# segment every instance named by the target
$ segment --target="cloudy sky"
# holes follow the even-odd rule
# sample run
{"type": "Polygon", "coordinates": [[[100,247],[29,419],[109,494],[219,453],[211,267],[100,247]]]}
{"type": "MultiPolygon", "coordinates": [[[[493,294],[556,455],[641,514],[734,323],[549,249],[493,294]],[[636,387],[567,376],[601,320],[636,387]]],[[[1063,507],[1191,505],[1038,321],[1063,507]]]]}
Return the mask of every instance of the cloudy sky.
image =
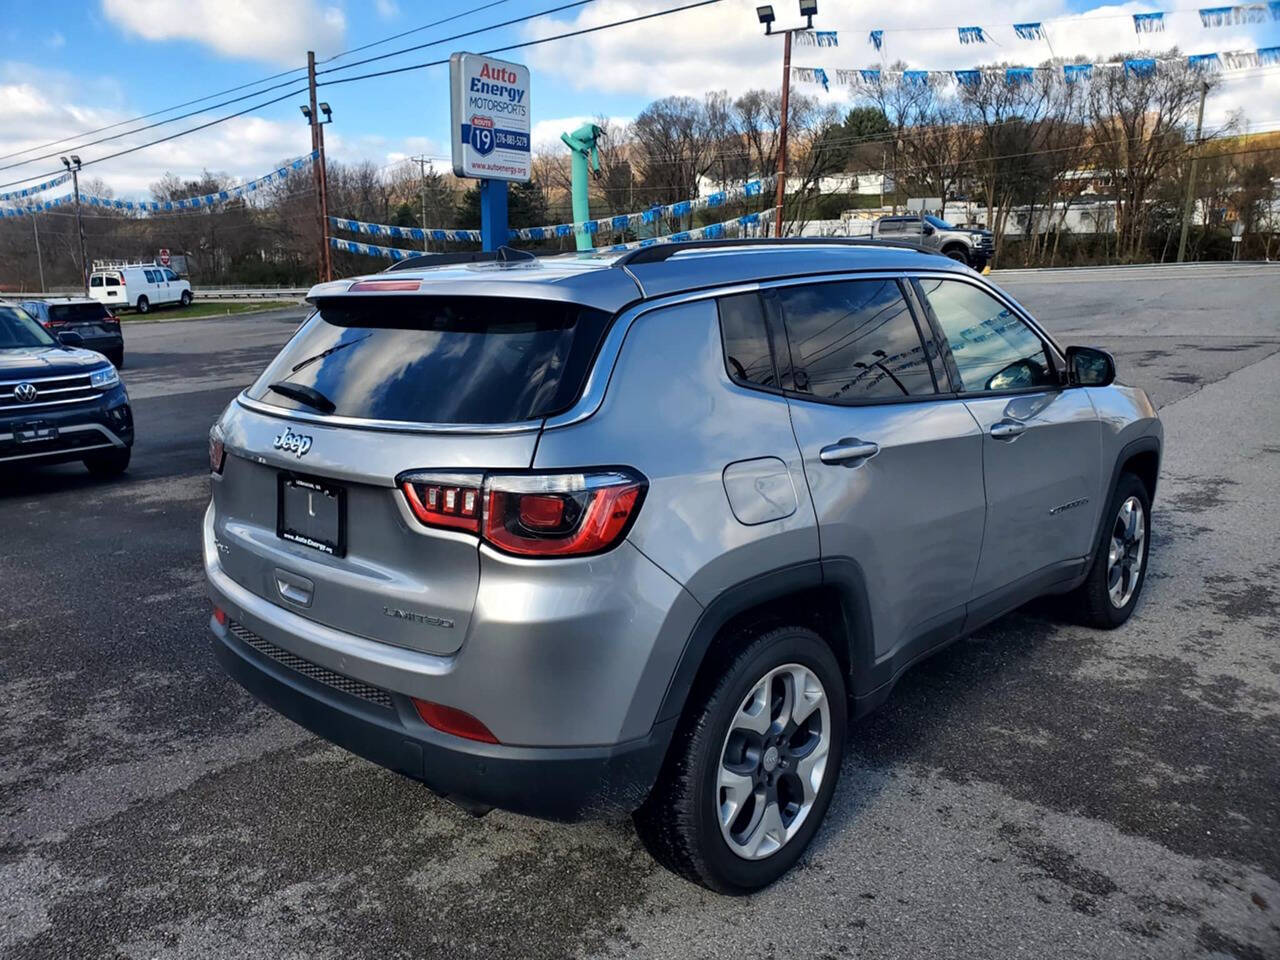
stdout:
{"type": "MultiPolygon", "coordinates": [[[[455,50],[483,51],[681,5],[689,0],[590,0],[546,16],[457,39],[450,36],[571,4],[572,0],[272,0],[48,0],[10,5],[0,24],[0,128],[0,184],[60,171],[56,153],[75,151],[118,197],[145,199],[150,185],[166,172],[193,177],[205,169],[246,180],[310,149],[308,129],[298,110],[305,92],[198,132],[95,165],[88,161],[289,94],[296,88],[309,49],[315,49],[329,80],[442,59],[455,50]],[[85,132],[246,84],[256,84],[201,103],[93,134],[85,132]],[[127,131],[257,91],[260,95],[135,134],[127,131]],[[360,66],[355,61],[425,44],[432,45],[360,66]],[[96,145],[87,142],[124,132],[128,134],[96,145]]],[[[867,4],[821,0],[816,27],[839,32],[838,48],[796,49],[795,64],[834,69],[875,65],[879,57],[866,41],[869,29],[885,30],[884,57],[924,69],[956,69],[998,62],[1035,64],[1053,54],[1101,59],[1177,46],[1186,54],[1280,46],[1280,21],[1205,29],[1193,4],[1139,2],[1105,5],[1087,0],[1021,0],[984,7],[986,15],[947,0],[901,0],[871,13],[867,4]],[[1148,36],[1134,33],[1132,13],[1165,10],[1166,31],[1148,36]],[[1020,41],[1011,23],[1044,21],[1048,41],[1020,41]],[[981,25],[992,43],[961,46],[954,29],[962,25],[981,25]]],[[[595,114],[629,118],[656,96],[778,85],[781,39],[762,36],[753,0],[723,0],[696,10],[503,54],[531,66],[535,144],[554,144],[560,132],[595,114]]],[[[330,155],[343,161],[370,160],[382,167],[422,153],[448,168],[448,67],[436,66],[320,88],[320,97],[333,105],[334,119],[326,134],[330,155]]],[[[1280,128],[1279,67],[1227,77],[1206,113],[1211,127],[1241,108],[1255,130],[1280,128]]],[[[799,23],[795,2],[776,2],[779,26],[799,23]]],[[[829,99],[847,100],[850,92],[833,86],[829,99]]]]}

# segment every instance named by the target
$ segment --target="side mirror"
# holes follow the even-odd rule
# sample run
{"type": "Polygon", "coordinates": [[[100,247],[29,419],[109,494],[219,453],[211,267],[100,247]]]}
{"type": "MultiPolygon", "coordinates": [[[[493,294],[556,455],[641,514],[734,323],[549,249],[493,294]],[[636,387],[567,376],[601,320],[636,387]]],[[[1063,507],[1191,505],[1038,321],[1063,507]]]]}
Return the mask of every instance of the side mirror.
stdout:
{"type": "Polygon", "coordinates": [[[65,346],[74,348],[83,347],[84,341],[81,334],[71,331],[60,332],[57,336],[59,342],[65,346]]]}
{"type": "Polygon", "coordinates": [[[922,229],[923,234],[926,236],[932,235],[935,231],[934,227],[930,225],[925,224],[922,229]]]}
{"type": "Polygon", "coordinates": [[[1071,346],[1066,349],[1068,384],[1074,386],[1107,386],[1114,382],[1116,374],[1114,358],[1104,350],[1081,346],[1071,346]]]}

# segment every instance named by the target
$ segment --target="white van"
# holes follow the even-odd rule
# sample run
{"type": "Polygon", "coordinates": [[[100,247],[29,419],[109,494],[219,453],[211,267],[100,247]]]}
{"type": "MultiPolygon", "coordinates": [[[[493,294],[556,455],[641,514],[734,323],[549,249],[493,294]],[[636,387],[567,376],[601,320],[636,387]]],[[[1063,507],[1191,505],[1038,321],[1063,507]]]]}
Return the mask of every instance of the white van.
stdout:
{"type": "Polygon", "coordinates": [[[193,298],[189,282],[178,277],[173,270],[155,263],[127,263],[123,261],[95,261],[90,278],[89,294],[92,299],[117,308],[131,307],[144,314],[154,307],[167,304],[189,305],[193,298]]]}

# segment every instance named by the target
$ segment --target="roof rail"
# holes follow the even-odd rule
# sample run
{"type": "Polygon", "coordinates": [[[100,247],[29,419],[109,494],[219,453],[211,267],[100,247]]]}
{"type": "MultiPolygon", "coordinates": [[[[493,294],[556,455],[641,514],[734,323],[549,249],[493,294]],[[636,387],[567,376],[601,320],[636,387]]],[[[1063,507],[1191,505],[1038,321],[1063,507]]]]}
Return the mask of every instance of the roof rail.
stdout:
{"type": "Polygon", "coordinates": [[[871,238],[825,237],[788,237],[783,238],[729,238],[660,243],[627,251],[611,263],[616,267],[661,262],[684,250],[744,247],[793,246],[861,246],[905,248],[928,254],[938,253],[919,244],[903,240],[887,240],[871,238]]]}
{"type": "Polygon", "coordinates": [[[531,252],[503,245],[495,251],[469,251],[434,253],[422,253],[394,263],[382,272],[386,272],[434,266],[443,266],[464,263],[489,262],[509,263],[534,261],[538,258],[531,252]]]}

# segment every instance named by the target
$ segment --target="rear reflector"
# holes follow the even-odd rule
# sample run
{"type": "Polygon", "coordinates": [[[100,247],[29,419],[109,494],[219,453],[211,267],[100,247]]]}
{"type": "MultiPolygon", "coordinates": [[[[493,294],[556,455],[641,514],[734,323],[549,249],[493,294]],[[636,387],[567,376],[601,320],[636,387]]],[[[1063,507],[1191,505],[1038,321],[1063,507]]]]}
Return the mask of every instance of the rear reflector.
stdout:
{"type": "Polygon", "coordinates": [[[220,625],[225,626],[228,621],[228,616],[220,607],[214,606],[213,609],[213,616],[216,622],[220,625]]]}
{"type": "Polygon", "coordinates": [[[499,742],[484,724],[472,715],[458,709],[430,702],[412,698],[415,707],[421,719],[434,729],[458,737],[480,742],[495,744],[499,742]]]}

